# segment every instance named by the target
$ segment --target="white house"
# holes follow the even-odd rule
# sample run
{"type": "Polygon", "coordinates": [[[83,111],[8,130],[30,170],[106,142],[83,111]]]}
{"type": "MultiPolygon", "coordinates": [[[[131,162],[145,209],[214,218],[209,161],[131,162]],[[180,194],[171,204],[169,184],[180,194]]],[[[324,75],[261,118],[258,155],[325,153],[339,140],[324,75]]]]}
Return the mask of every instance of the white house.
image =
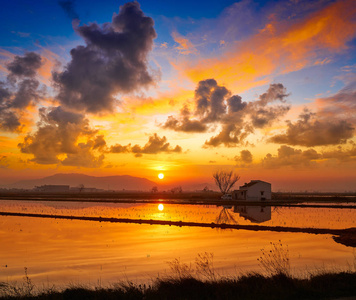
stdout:
{"type": "Polygon", "coordinates": [[[246,183],[242,186],[240,186],[240,189],[232,192],[232,196],[233,200],[261,201],[270,200],[271,200],[271,185],[270,183],[259,180],[252,180],[251,182],[247,183],[246,183]]]}

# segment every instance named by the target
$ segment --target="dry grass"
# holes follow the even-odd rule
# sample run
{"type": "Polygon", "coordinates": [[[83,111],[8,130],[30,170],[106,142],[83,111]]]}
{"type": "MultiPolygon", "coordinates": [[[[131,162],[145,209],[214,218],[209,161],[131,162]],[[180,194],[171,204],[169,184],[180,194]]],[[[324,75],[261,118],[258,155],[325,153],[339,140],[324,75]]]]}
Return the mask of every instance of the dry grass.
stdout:
{"type": "Polygon", "coordinates": [[[261,249],[261,256],[257,259],[264,270],[269,276],[273,276],[279,274],[283,274],[290,277],[290,263],[288,246],[284,246],[280,240],[276,243],[270,243],[271,249],[261,249]]]}

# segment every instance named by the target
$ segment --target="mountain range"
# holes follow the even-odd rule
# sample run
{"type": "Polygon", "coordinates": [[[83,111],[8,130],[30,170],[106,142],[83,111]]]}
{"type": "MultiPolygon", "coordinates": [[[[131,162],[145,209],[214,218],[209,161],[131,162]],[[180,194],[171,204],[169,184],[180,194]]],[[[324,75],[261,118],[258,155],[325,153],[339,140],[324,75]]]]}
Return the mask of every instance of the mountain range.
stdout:
{"type": "Polygon", "coordinates": [[[146,191],[150,190],[154,186],[158,186],[158,184],[145,178],[134,177],[128,175],[99,177],[73,173],[71,174],[63,174],[61,173],[50,176],[38,179],[27,180],[23,180],[1,187],[6,188],[33,189],[35,186],[48,185],[68,185],[71,187],[76,187],[83,185],[87,188],[93,188],[109,190],[123,190],[146,191]]]}

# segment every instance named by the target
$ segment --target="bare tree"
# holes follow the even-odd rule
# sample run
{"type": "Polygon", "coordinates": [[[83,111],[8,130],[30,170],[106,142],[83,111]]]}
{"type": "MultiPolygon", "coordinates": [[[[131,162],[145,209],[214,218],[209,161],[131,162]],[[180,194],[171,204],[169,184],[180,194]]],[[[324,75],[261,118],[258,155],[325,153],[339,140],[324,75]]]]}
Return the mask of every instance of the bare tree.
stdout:
{"type": "Polygon", "coordinates": [[[223,195],[227,194],[238,180],[240,179],[240,176],[234,173],[233,172],[233,171],[228,172],[226,171],[216,171],[213,175],[213,177],[217,186],[218,186],[223,195]]]}
{"type": "Polygon", "coordinates": [[[80,184],[78,185],[79,193],[81,193],[84,189],[85,188],[84,184],[80,184]]]}
{"type": "Polygon", "coordinates": [[[215,222],[218,224],[238,224],[236,220],[234,219],[233,215],[230,210],[226,207],[223,207],[219,215],[216,219],[215,222]]]}

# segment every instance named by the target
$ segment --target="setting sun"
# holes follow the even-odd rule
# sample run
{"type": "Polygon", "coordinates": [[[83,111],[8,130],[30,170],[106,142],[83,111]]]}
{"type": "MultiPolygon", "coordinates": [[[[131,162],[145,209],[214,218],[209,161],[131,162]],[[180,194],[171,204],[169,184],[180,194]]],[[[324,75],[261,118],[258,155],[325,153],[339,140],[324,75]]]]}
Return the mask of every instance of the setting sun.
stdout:
{"type": "Polygon", "coordinates": [[[163,173],[159,173],[158,176],[159,179],[163,179],[164,178],[164,174],[163,173]]]}

